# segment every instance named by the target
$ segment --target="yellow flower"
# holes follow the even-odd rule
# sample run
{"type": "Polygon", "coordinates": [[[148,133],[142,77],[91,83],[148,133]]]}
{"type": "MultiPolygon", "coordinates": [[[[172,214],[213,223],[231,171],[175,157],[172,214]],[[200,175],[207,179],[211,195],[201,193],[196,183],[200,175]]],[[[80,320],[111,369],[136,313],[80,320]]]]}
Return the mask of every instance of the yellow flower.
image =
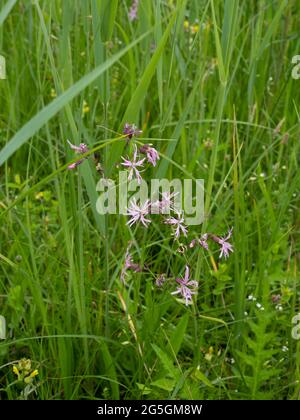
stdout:
{"type": "Polygon", "coordinates": [[[24,358],[20,360],[18,366],[21,371],[24,371],[25,374],[29,373],[31,370],[31,361],[30,359],[26,359],[24,358]]]}
{"type": "Polygon", "coordinates": [[[184,30],[187,31],[188,31],[189,27],[189,21],[187,20],[185,20],[183,24],[184,30]]]}
{"type": "Polygon", "coordinates": [[[18,369],[17,366],[14,365],[13,368],[13,373],[19,377],[20,374],[18,369]]]}
{"type": "Polygon", "coordinates": [[[55,90],[55,89],[52,88],[50,94],[51,97],[54,98],[58,95],[57,94],[55,90]]]}
{"type": "Polygon", "coordinates": [[[39,374],[39,373],[38,369],[35,369],[35,370],[31,372],[30,377],[33,378],[39,374]]]}
{"type": "Polygon", "coordinates": [[[90,109],[86,101],[84,99],[83,103],[82,112],[82,117],[84,117],[84,115],[90,111],[90,109]]]}
{"type": "Polygon", "coordinates": [[[36,200],[40,200],[44,198],[44,192],[42,191],[37,193],[36,194],[35,196],[36,200]]]}
{"type": "Polygon", "coordinates": [[[213,354],[214,350],[212,346],[210,346],[208,350],[208,353],[205,354],[205,359],[210,362],[213,356],[213,354]]]}
{"type": "Polygon", "coordinates": [[[199,24],[195,24],[191,26],[191,32],[192,34],[196,34],[199,30],[199,24]]]}
{"type": "Polygon", "coordinates": [[[27,384],[32,383],[34,377],[38,375],[39,373],[37,369],[36,369],[30,373],[30,375],[24,378],[24,382],[27,384]]]}

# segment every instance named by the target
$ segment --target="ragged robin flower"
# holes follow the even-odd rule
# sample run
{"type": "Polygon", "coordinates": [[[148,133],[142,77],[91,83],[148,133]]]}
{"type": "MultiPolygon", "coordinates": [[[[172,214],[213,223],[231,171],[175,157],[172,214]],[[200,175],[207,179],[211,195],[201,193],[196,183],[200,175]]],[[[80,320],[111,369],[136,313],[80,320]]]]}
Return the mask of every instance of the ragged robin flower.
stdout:
{"type": "Polygon", "coordinates": [[[151,223],[151,220],[146,218],[146,217],[149,213],[149,209],[151,204],[149,200],[146,200],[143,204],[139,205],[136,202],[135,198],[131,200],[130,204],[127,210],[127,215],[131,217],[127,224],[130,226],[138,222],[140,222],[146,227],[148,227],[148,224],[151,223]]]}
{"type": "Polygon", "coordinates": [[[140,174],[140,169],[139,171],[138,167],[143,167],[143,164],[145,160],[145,158],[141,159],[142,160],[137,160],[138,156],[137,146],[135,144],[134,147],[134,151],[133,160],[122,158],[124,162],[120,163],[129,169],[128,181],[132,181],[133,177],[134,174],[136,178],[139,185],[142,181],[142,178],[140,174]]]}
{"type": "Polygon", "coordinates": [[[133,0],[132,4],[129,11],[128,16],[130,21],[133,21],[138,19],[138,15],[137,14],[138,12],[139,0],[133,0]]]}
{"type": "Polygon", "coordinates": [[[125,282],[125,278],[127,274],[127,271],[130,270],[134,272],[140,272],[143,270],[142,269],[139,264],[133,262],[133,258],[131,254],[130,255],[130,251],[132,244],[131,242],[130,242],[127,247],[125,255],[124,263],[121,272],[121,280],[124,284],[125,282]]]}
{"type": "Polygon", "coordinates": [[[227,241],[229,240],[232,235],[233,228],[231,228],[226,236],[222,237],[220,237],[211,234],[210,237],[213,241],[217,243],[221,246],[219,258],[221,258],[224,256],[225,260],[226,259],[229,257],[229,253],[234,251],[233,247],[234,246],[227,241]]]}
{"type": "Polygon", "coordinates": [[[164,223],[169,225],[173,226],[174,230],[174,235],[177,240],[181,234],[181,233],[185,236],[187,236],[187,232],[188,232],[186,225],[184,223],[184,218],[181,212],[176,212],[177,214],[177,218],[176,218],[172,216],[169,218],[165,219],[164,223]]]}
{"type": "Polygon", "coordinates": [[[147,144],[146,144],[141,147],[140,148],[140,153],[145,154],[146,154],[147,158],[147,161],[155,167],[156,165],[156,161],[160,159],[159,155],[156,149],[147,144]]]}
{"type": "Polygon", "coordinates": [[[128,139],[130,139],[134,136],[137,136],[141,134],[142,132],[142,130],[139,130],[137,126],[134,124],[125,123],[123,130],[123,134],[125,134],[126,135],[128,139]]]}
{"type": "MultiPolygon", "coordinates": [[[[82,154],[87,153],[89,149],[88,148],[86,144],[82,143],[81,142],[79,146],[72,144],[68,139],[67,142],[72,150],[73,150],[78,154],[82,154]]],[[[69,169],[71,170],[74,169],[82,163],[85,159],[83,158],[69,165],[68,168],[69,169]]]]}
{"type": "Polygon", "coordinates": [[[190,275],[190,271],[188,266],[186,266],[185,274],[184,278],[176,278],[176,281],[179,285],[175,291],[170,294],[174,295],[179,294],[185,299],[185,305],[187,306],[192,303],[192,295],[197,294],[198,282],[194,280],[189,280],[190,275]]]}

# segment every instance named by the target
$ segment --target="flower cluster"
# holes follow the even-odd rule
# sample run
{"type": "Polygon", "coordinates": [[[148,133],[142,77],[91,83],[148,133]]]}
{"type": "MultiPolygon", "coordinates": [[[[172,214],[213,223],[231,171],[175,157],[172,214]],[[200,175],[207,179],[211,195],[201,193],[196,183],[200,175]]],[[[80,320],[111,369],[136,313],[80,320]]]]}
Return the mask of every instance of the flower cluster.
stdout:
{"type": "MultiPolygon", "coordinates": [[[[171,227],[172,231],[171,235],[177,240],[188,237],[188,231],[183,212],[175,204],[175,199],[179,192],[163,192],[156,201],[147,199],[143,202],[139,201],[135,198],[132,198],[127,209],[126,215],[129,216],[127,223],[130,227],[138,223],[142,224],[147,229],[151,222],[150,214],[158,214],[162,216],[162,223],[171,227]]],[[[145,170],[145,164],[148,163],[155,168],[160,157],[158,151],[150,144],[144,144],[138,147],[135,141],[131,146],[132,139],[142,133],[135,124],[126,123],[123,129],[123,133],[129,147],[132,149],[132,156],[122,157],[121,165],[127,169],[128,173],[128,181],[136,180],[139,186],[143,182],[142,174],[145,170]]],[[[219,258],[227,259],[234,250],[233,246],[230,242],[233,229],[231,228],[226,235],[220,236],[210,233],[204,233],[201,236],[190,241],[186,240],[185,244],[179,243],[178,252],[184,254],[188,250],[198,246],[209,252],[209,241],[216,243],[219,247],[219,258]]],[[[185,265],[185,273],[183,277],[174,276],[173,279],[176,283],[176,289],[170,293],[175,296],[180,295],[186,305],[191,305],[193,295],[197,294],[198,285],[198,281],[194,280],[190,280],[190,269],[189,265],[185,265]]],[[[122,283],[126,284],[126,278],[129,271],[136,273],[144,272],[149,270],[146,265],[142,266],[138,263],[134,262],[131,252],[132,243],[130,242],[127,247],[125,254],[120,276],[122,283]]],[[[77,146],[68,141],[69,146],[74,150],[76,154],[82,155],[86,154],[89,150],[86,144],[82,143],[77,146]]],[[[155,284],[160,288],[165,285],[167,278],[165,274],[157,274],[155,284]]],[[[79,158],[76,162],[69,165],[68,169],[74,169],[88,157],[84,156],[79,158]]],[[[97,171],[103,175],[103,171],[99,161],[100,159],[98,155],[94,154],[97,171]]],[[[138,1],[134,2],[131,11],[133,19],[136,12],[138,1]]]]}
{"type": "Polygon", "coordinates": [[[23,358],[18,361],[18,363],[14,364],[13,367],[13,373],[17,376],[18,380],[23,382],[26,384],[30,384],[33,380],[39,373],[37,369],[32,369],[32,364],[30,359],[27,359],[23,358]]]}

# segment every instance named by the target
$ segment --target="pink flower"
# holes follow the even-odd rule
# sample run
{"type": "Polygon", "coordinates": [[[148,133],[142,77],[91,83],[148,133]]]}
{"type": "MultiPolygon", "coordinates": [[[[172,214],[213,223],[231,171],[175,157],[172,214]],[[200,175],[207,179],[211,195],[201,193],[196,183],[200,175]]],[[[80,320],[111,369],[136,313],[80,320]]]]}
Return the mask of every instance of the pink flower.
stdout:
{"type": "Polygon", "coordinates": [[[156,214],[169,214],[171,210],[174,211],[174,197],[180,193],[176,192],[171,192],[173,193],[168,192],[164,192],[163,191],[161,200],[158,200],[154,202],[152,202],[152,211],[156,214]]]}
{"type": "Polygon", "coordinates": [[[224,256],[225,260],[226,259],[229,257],[229,253],[234,251],[233,247],[228,241],[232,235],[233,228],[231,228],[228,233],[225,237],[218,237],[214,235],[210,235],[211,239],[220,245],[221,245],[220,253],[219,258],[221,258],[224,256]]]}
{"type": "Polygon", "coordinates": [[[128,139],[130,139],[134,136],[137,136],[141,134],[142,132],[142,130],[140,130],[137,128],[135,124],[130,124],[126,123],[124,126],[123,130],[123,134],[127,135],[128,139]]]}
{"type": "Polygon", "coordinates": [[[125,282],[125,276],[127,275],[127,271],[130,270],[131,270],[135,272],[141,272],[142,270],[139,264],[133,263],[133,259],[129,251],[132,245],[132,243],[130,242],[126,250],[125,256],[125,260],[122,268],[121,275],[121,280],[124,284],[125,282]]]}
{"type": "Polygon", "coordinates": [[[165,274],[159,274],[156,278],[156,282],[155,282],[157,287],[162,287],[166,280],[165,274]]]}
{"type": "Polygon", "coordinates": [[[160,159],[159,155],[156,149],[147,144],[146,144],[141,147],[140,148],[140,152],[144,154],[146,154],[148,162],[154,166],[155,168],[156,164],[156,161],[160,159]]]}
{"type": "Polygon", "coordinates": [[[127,210],[127,214],[132,218],[126,223],[130,226],[131,226],[135,223],[140,222],[146,227],[148,227],[148,224],[151,223],[151,220],[146,218],[145,216],[149,214],[150,201],[146,200],[141,206],[137,205],[135,198],[130,202],[130,206],[127,210]]]}
{"type": "Polygon", "coordinates": [[[186,266],[185,274],[184,278],[176,278],[176,281],[179,285],[175,291],[171,293],[172,295],[181,294],[181,295],[185,300],[185,302],[186,306],[187,306],[192,303],[192,295],[196,294],[198,292],[194,289],[198,288],[198,282],[194,280],[189,280],[190,272],[189,273],[189,268],[190,267],[186,266]]]}
{"type": "Polygon", "coordinates": [[[180,193],[178,192],[171,192],[173,193],[167,192],[163,192],[162,194],[162,198],[160,202],[160,208],[162,212],[173,210],[174,210],[174,198],[180,193]]]}
{"type": "Polygon", "coordinates": [[[181,233],[185,236],[187,236],[187,228],[184,224],[184,219],[181,212],[177,212],[177,218],[176,218],[172,216],[169,218],[165,219],[164,223],[167,224],[172,225],[174,228],[175,229],[174,234],[175,238],[179,238],[179,237],[181,233]]]}
{"type": "MultiPolygon", "coordinates": [[[[74,150],[76,154],[82,154],[87,153],[89,149],[88,148],[86,144],[82,143],[81,142],[79,146],[72,144],[68,139],[67,142],[72,150],[74,150]]],[[[84,157],[84,159],[80,159],[77,161],[73,163],[68,166],[68,169],[72,170],[74,169],[82,163],[85,159],[84,157]]]]}
{"type": "Polygon", "coordinates": [[[128,16],[130,21],[136,20],[138,18],[137,15],[138,10],[139,0],[133,0],[131,7],[129,11],[128,16]]]}
{"type": "Polygon", "coordinates": [[[84,160],[85,159],[79,159],[79,160],[69,165],[68,168],[69,170],[73,170],[74,169],[81,164],[84,160]]]}
{"type": "Polygon", "coordinates": [[[200,239],[194,239],[190,242],[189,247],[192,248],[197,244],[198,244],[203,248],[207,250],[209,249],[207,241],[208,237],[208,236],[207,232],[206,234],[203,234],[200,239]]]}
{"type": "Polygon", "coordinates": [[[128,178],[130,182],[135,174],[138,184],[141,184],[142,178],[140,174],[140,170],[136,167],[143,167],[143,163],[145,159],[145,158],[142,159],[137,161],[137,156],[138,154],[136,145],[134,145],[135,149],[134,151],[133,160],[131,161],[122,157],[123,161],[125,162],[121,163],[124,167],[130,168],[128,178]]]}
{"type": "Polygon", "coordinates": [[[70,148],[74,150],[76,153],[83,154],[87,152],[88,152],[88,148],[86,144],[82,143],[81,142],[79,146],[77,146],[73,144],[68,140],[67,141],[68,145],[69,143],[70,148]]]}

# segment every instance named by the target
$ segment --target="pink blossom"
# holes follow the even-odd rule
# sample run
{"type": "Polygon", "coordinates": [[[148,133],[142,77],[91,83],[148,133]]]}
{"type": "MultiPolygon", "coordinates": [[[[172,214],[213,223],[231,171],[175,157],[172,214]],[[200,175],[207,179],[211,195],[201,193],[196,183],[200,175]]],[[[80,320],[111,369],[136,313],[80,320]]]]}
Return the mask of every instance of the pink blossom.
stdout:
{"type": "Polygon", "coordinates": [[[124,167],[130,168],[128,178],[130,182],[135,174],[138,184],[141,184],[142,178],[140,174],[140,170],[136,167],[143,167],[143,163],[145,159],[137,160],[138,153],[136,144],[135,146],[134,144],[135,149],[134,151],[133,160],[126,159],[122,157],[123,161],[125,162],[121,163],[124,167]]]}
{"type": "Polygon", "coordinates": [[[130,270],[134,271],[135,272],[141,272],[142,270],[139,264],[134,263],[133,260],[132,256],[129,251],[132,245],[132,243],[130,242],[126,250],[125,256],[125,260],[122,268],[121,275],[121,280],[124,284],[125,282],[125,276],[127,275],[127,271],[130,270]]]}
{"type": "Polygon", "coordinates": [[[198,244],[203,248],[206,250],[208,250],[209,249],[207,241],[208,237],[208,234],[203,234],[200,239],[194,239],[190,242],[189,247],[192,248],[197,244],[198,244]]]}
{"type": "Polygon", "coordinates": [[[141,134],[142,132],[142,130],[139,130],[138,127],[137,128],[135,124],[130,124],[126,123],[124,126],[123,130],[123,134],[127,135],[128,139],[130,139],[134,136],[137,136],[141,134]]]}
{"type": "Polygon", "coordinates": [[[219,258],[221,258],[224,256],[225,260],[226,259],[229,257],[229,253],[234,251],[232,244],[231,245],[228,241],[232,235],[233,228],[231,228],[228,233],[225,237],[218,237],[214,235],[210,235],[211,239],[220,245],[221,245],[220,253],[219,258]]]}
{"type": "Polygon", "coordinates": [[[162,287],[166,280],[166,278],[165,274],[159,274],[156,278],[156,282],[155,282],[157,287],[162,287]]]}
{"type": "Polygon", "coordinates": [[[79,146],[77,146],[73,144],[68,140],[67,141],[67,142],[72,150],[74,150],[76,153],[83,154],[87,152],[88,152],[88,148],[86,144],[82,143],[81,142],[79,146]]]}
{"type": "Polygon", "coordinates": [[[136,20],[138,18],[137,14],[138,10],[139,0],[133,0],[132,4],[129,11],[128,16],[130,21],[136,20]]]}
{"type": "Polygon", "coordinates": [[[180,193],[176,192],[171,193],[169,192],[164,192],[163,191],[161,200],[158,200],[154,202],[152,202],[152,211],[156,213],[157,215],[158,213],[165,214],[169,214],[171,210],[174,211],[174,197],[178,195],[180,193]]]}
{"type": "Polygon", "coordinates": [[[169,218],[165,219],[164,223],[167,224],[172,225],[175,230],[174,229],[174,234],[175,238],[179,238],[179,237],[181,233],[185,236],[187,236],[187,228],[184,224],[184,219],[182,213],[178,212],[177,213],[177,218],[176,218],[172,216],[169,218]]]}
{"type": "Polygon", "coordinates": [[[155,167],[156,165],[156,161],[160,159],[159,155],[156,149],[147,144],[146,144],[141,147],[140,148],[140,152],[147,155],[147,161],[155,167]]]}
{"type": "Polygon", "coordinates": [[[131,226],[135,223],[140,222],[146,227],[148,227],[148,224],[151,223],[151,220],[146,218],[145,216],[149,214],[150,201],[146,200],[143,204],[139,206],[136,202],[135,197],[132,201],[131,199],[130,205],[127,210],[127,214],[131,217],[129,221],[126,223],[130,226],[131,226]]]}
{"type": "MultiPolygon", "coordinates": [[[[67,142],[72,150],[74,150],[76,154],[82,154],[87,153],[89,149],[88,148],[86,144],[82,143],[81,142],[79,146],[72,144],[68,139],[67,142]]],[[[73,163],[68,166],[68,169],[72,170],[74,169],[82,163],[85,159],[82,158],[73,163]]]]}
{"type": "Polygon", "coordinates": [[[189,268],[190,267],[186,266],[185,274],[184,278],[176,278],[176,281],[179,285],[175,291],[171,293],[172,295],[181,294],[181,295],[185,300],[185,302],[186,306],[187,306],[192,303],[192,295],[196,294],[198,286],[198,282],[194,280],[189,280],[190,274],[189,268]]]}

